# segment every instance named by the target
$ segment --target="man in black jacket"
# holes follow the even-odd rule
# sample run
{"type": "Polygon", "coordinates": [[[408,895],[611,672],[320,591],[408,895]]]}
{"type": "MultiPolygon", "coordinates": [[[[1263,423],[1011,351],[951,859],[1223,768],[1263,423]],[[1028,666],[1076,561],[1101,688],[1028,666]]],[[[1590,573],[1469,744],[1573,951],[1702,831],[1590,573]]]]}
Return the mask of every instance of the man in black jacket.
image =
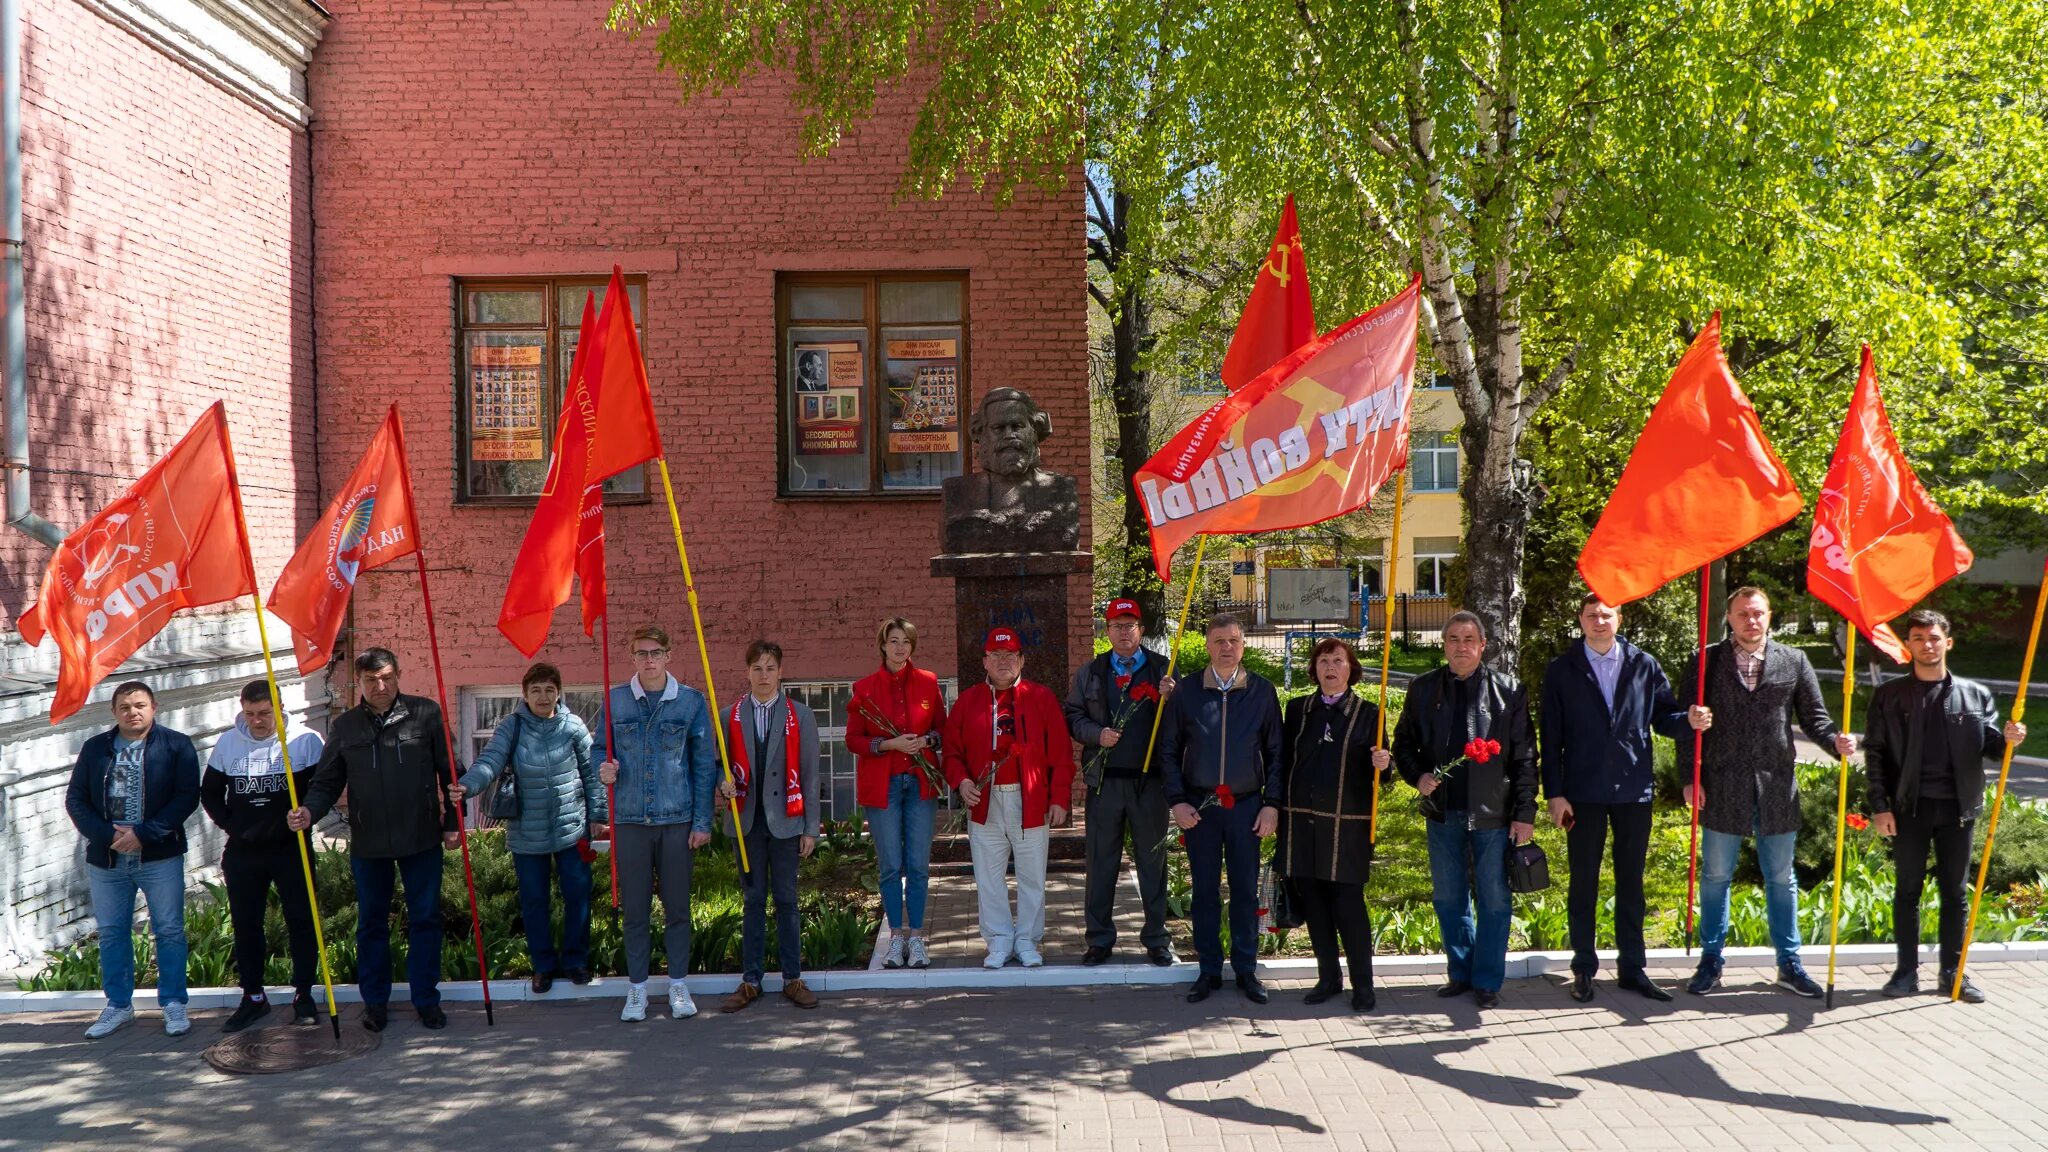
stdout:
{"type": "Polygon", "coordinates": [[[1509,840],[1521,845],[1533,837],[1537,780],[1537,751],[1526,692],[1516,678],[1481,666],[1486,637],[1479,617],[1461,610],[1450,617],[1442,631],[1446,666],[1424,674],[1411,683],[1393,739],[1393,761],[1404,778],[1422,794],[1421,809],[1426,818],[1433,896],[1447,959],[1448,979],[1436,994],[1449,998],[1472,990],[1481,1009],[1496,1006],[1504,977],[1510,918],[1506,852],[1509,840]],[[1470,746],[1483,739],[1499,746],[1482,750],[1470,746]]]}
{"type": "Polygon", "coordinates": [[[1192,931],[1200,962],[1200,974],[1186,995],[1189,1002],[1200,1002],[1221,985],[1221,903],[1219,889],[1227,863],[1230,891],[1231,962],[1238,986],[1253,1003],[1266,1004],[1269,994],[1256,976],[1258,937],[1257,894],[1261,839],[1277,830],[1280,801],[1281,709],[1272,683],[1243,667],[1244,633],[1236,617],[1221,613],[1208,621],[1205,640],[1211,664],[1197,679],[1181,682],[1166,702],[1157,755],[1173,820],[1183,833],[1193,886],[1192,931]]]}
{"type": "Polygon", "coordinates": [[[1146,758],[1160,697],[1170,690],[1163,661],[1143,649],[1140,609],[1135,599],[1117,598],[1104,609],[1111,649],[1080,667],[1063,707],[1071,737],[1084,749],[1087,872],[1085,898],[1086,946],[1081,963],[1091,967],[1109,960],[1116,941],[1113,905],[1128,831],[1144,916],[1140,941],[1153,965],[1170,966],[1178,961],[1165,925],[1167,908],[1166,838],[1169,813],[1161,773],[1148,769],[1146,758]]]}
{"type": "MultiPolygon", "coordinates": [[[[1983,760],[2025,740],[2026,727],[2015,720],[1999,725],[1994,695],[1979,683],[1949,674],[1945,660],[1953,645],[1950,621],[1940,612],[1922,609],[1907,615],[1906,643],[1912,658],[1912,675],[1888,680],[1873,694],[1864,742],[1868,805],[1876,832],[1893,838],[1896,877],[1893,916],[1899,967],[1882,991],[1888,998],[1916,994],[1921,902],[1932,847],[1939,904],[1940,994],[1950,995],[1960,959],[1967,911],[1965,882],[1975,823],[1986,801],[1983,760]]],[[[1961,997],[1968,1003],[1982,1003],[1985,994],[1965,974],[1961,997]]]]}
{"type": "Polygon", "coordinates": [[[438,990],[443,938],[439,906],[443,848],[457,846],[456,812],[443,802],[449,778],[447,738],[438,706],[430,699],[400,694],[397,657],[385,648],[369,648],[353,663],[361,702],[336,717],[310,787],[288,819],[291,829],[303,831],[326,814],[347,789],[352,870],[358,899],[357,966],[366,1029],[380,1032],[387,1024],[392,972],[388,930],[396,873],[402,877],[407,906],[409,995],[423,1025],[434,1030],[447,1025],[438,990]]]}
{"type": "Polygon", "coordinates": [[[1618,950],[1618,986],[1661,1002],[1673,997],[1646,974],[1644,873],[1651,832],[1654,779],[1651,737],[1653,728],[1676,739],[1689,733],[1684,712],[1656,658],[1619,637],[1620,611],[1587,592],[1578,611],[1583,639],[1547,665],[1542,685],[1541,767],[1551,820],[1566,831],[1569,868],[1568,911],[1572,949],[1573,999],[1583,1003],[1593,999],[1593,978],[1600,967],[1595,943],[1601,867],[1610,828],[1614,842],[1615,920],[1618,950]]]}

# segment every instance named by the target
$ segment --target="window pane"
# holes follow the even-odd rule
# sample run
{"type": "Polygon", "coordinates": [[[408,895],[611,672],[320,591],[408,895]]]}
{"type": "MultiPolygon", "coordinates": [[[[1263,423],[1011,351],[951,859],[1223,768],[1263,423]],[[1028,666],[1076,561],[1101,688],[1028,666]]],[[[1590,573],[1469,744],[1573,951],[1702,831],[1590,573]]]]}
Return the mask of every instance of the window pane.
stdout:
{"type": "Polygon", "coordinates": [[[860,284],[839,284],[835,285],[793,285],[790,289],[790,317],[795,320],[840,321],[860,322],[865,320],[865,286],[860,284]]]}
{"type": "Polygon", "coordinates": [[[960,369],[961,333],[958,327],[883,328],[884,410],[885,432],[883,485],[888,489],[937,489],[945,478],[960,474],[962,461],[961,396],[968,390],[960,369]]]}
{"type": "Polygon", "coordinates": [[[1419,556],[1433,555],[1446,556],[1454,556],[1460,549],[1460,538],[1452,535],[1447,537],[1417,537],[1413,539],[1412,544],[1415,554],[1419,556]]]}
{"type": "Polygon", "coordinates": [[[472,331],[464,334],[464,380],[470,464],[465,489],[474,496],[537,495],[545,479],[552,400],[547,384],[544,332],[472,331]]]}
{"type": "Polygon", "coordinates": [[[793,327],[786,333],[784,351],[787,379],[783,386],[789,416],[786,434],[789,466],[786,482],[790,491],[867,491],[869,484],[868,449],[869,398],[867,333],[865,329],[793,327]]]}
{"type": "Polygon", "coordinates": [[[545,323],[544,291],[536,287],[510,289],[466,290],[465,322],[469,324],[515,324],[539,326],[545,323]]]}
{"type": "Polygon", "coordinates": [[[885,324],[896,323],[918,323],[957,322],[961,319],[960,282],[955,280],[929,282],[885,281],[878,285],[880,321],[885,324]]]}
{"type": "MultiPolygon", "coordinates": [[[[556,320],[567,332],[573,332],[580,327],[585,298],[593,296],[595,309],[601,313],[609,285],[608,281],[604,283],[560,285],[556,290],[556,320]]],[[[644,315],[644,299],[641,285],[629,283],[627,287],[629,304],[638,330],[644,315]]]]}

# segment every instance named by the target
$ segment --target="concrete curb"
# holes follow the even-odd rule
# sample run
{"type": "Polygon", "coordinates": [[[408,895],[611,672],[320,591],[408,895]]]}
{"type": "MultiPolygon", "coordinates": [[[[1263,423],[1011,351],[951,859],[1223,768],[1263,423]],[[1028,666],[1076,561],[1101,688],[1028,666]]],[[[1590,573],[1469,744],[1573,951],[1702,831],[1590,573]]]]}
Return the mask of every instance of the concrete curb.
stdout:
{"type": "MultiPolygon", "coordinates": [[[[1112,963],[1099,966],[1054,965],[1033,969],[934,968],[922,970],[843,969],[805,975],[806,984],[814,991],[900,993],[1058,987],[1116,988],[1185,983],[1193,979],[1198,966],[1185,962],[1167,968],[1141,963],[1112,963]]],[[[579,987],[560,979],[548,994],[535,996],[524,979],[494,982],[493,1003],[623,999],[629,982],[612,976],[579,987]]],[[[106,1002],[97,990],[72,992],[0,991],[0,1014],[96,1011],[106,1002]]],[[[1570,972],[1570,952],[1522,952],[1507,956],[1508,979],[1527,979],[1570,972]]],[[[1973,944],[1969,960],[1977,964],[2048,960],[2048,941],[1973,944]]],[[[1374,957],[1374,976],[1426,976],[1443,972],[1444,957],[1436,955],[1374,957]]],[[[1837,967],[1892,965],[1896,954],[1891,944],[1858,944],[1838,948],[1837,967]]],[[[1267,979],[1310,979],[1316,974],[1313,958],[1286,958],[1261,962],[1260,974],[1267,979]]],[[[191,988],[189,1006],[195,1010],[233,1008],[240,1000],[239,988],[191,988]]],[[[1769,969],[1776,964],[1771,948],[1727,949],[1723,958],[1728,969],[1769,969]]],[[[694,996],[725,995],[735,989],[740,977],[731,973],[692,976],[688,983],[694,996]]],[[[445,1002],[482,1002],[481,985],[474,981],[448,981],[439,986],[445,1002]]],[[[1680,949],[1656,949],[1648,954],[1652,969],[1691,968],[1695,960],[1680,949]]],[[[1823,980],[1829,952],[1825,945],[1807,945],[1802,956],[1811,973],[1823,980]]],[[[158,1003],[154,989],[137,989],[134,1006],[154,1010],[158,1003]]],[[[657,975],[649,980],[650,998],[657,1001],[666,994],[669,979],[657,975]]],[[[338,1003],[360,1003],[355,985],[335,985],[338,1003]]],[[[396,984],[391,1002],[405,1007],[406,985],[396,984]]],[[[272,988],[273,1001],[288,1005],[290,988],[272,988]]],[[[773,974],[764,981],[764,992],[779,992],[782,980],[773,974]]],[[[1922,963],[1936,962],[1935,948],[1922,947],[1922,963]]],[[[1612,972],[1615,953],[1603,950],[1604,971],[1612,972]]]]}

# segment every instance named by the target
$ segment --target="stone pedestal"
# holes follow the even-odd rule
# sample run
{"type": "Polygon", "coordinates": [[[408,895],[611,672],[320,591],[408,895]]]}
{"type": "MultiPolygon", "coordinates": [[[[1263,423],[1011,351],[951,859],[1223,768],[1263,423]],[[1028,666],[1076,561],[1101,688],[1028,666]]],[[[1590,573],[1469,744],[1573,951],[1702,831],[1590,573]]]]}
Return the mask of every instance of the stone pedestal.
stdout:
{"type": "Polygon", "coordinates": [[[1068,580],[1072,575],[1092,572],[1092,554],[1084,551],[1017,553],[957,553],[935,556],[930,563],[932,576],[954,578],[956,595],[956,660],[961,689],[983,681],[982,644],[989,629],[1004,625],[1017,631],[1025,647],[1024,677],[1045,685],[1064,697],[1074,671],[1069,659],[1068,580]]]}

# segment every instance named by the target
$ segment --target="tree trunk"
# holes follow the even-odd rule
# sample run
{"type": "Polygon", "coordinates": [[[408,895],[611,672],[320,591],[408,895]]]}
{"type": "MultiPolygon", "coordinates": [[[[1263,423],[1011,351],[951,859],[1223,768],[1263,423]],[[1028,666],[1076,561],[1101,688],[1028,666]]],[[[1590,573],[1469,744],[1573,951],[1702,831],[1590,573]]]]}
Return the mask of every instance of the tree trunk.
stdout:
{"type": "MultiPolygon", "coordinates": [[[[1148,636],[1166,633],[1165,594],[1153,568],[1150,530],[1143,503],[1131,491],[1132,478],[1151,456],[1151,378],[1141,361],[1151,345],[1147,276],[1143,271],[1125,277],[1117,298],[1118,308],[1112,319],[1112,363],[1111,392],[1117,420],[1116,458],[1124,491],[1123,524],[1125,535],[1124,568],[1118,586],[1123,594],[1138,599],[1148,636]]],[[[1130,197],[1120,192],[1112,194],[1113,238],[1122,240],[1130,197]]],[[[1120,245],[1114,255],[1120,260],[1129,254],[1120,245]]]]}

